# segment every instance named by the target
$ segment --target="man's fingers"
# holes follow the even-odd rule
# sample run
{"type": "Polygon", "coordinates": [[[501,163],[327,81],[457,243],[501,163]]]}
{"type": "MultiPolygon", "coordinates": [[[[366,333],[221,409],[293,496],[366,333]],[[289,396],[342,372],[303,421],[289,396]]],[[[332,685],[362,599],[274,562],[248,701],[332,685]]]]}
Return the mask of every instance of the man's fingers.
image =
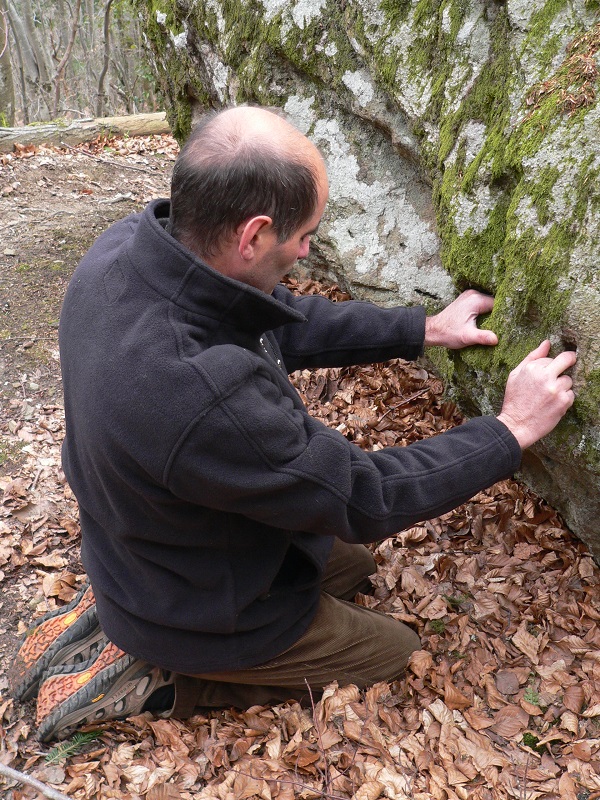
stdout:
{"type": "Polygon", "coordinates": [[[498,337],[493,331],[484,329],[478,329],[477,340],[477,344],[493,346],[498,344],[498,337]]]}
{"type": "Polygon", "coordinates": [[[577,360],[577,355],[575,351],[563,351],[552,360],[552,369],[557,376],[573,366],[577,360]]]}
{"type": "Polygon", "coordinates": [[[573,381],[571,377],[567,375],[560,375],[557,379],[557,385],[559,388],[559,390],[566,391],[570,390],[573,385],[573,381]]]}
{"type": "Polygon", "coordinates": [[[485,336],[487,344],[492,345],[497,345],[499,340],[497,335],[493,331],[487,330],[482,332],[485,336]]]}
{"type": "Polygon", "coordinates": [[[494,297],[477,292],[473,290],[473,293],[470,299],[474,300],[474,309],[477,315],[491,312],[494,305],[494,297]]]}

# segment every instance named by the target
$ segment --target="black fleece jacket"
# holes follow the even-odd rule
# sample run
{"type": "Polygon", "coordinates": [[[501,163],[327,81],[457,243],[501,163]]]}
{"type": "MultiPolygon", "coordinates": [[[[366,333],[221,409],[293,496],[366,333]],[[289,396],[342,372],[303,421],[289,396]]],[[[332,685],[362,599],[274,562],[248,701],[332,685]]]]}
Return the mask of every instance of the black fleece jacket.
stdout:
{"type": "Polygon", "coordinates": [[[220,274],[202,262],[167,233],[168,201],[154,201],[141,213],[117,222],[97,240],[74,274],[62,310],[60,336],[67,428],[63,451],[64,470],[81,508],[82,558],[94,588],[100,621],[108,637],[126,652],[165,668],[189,674],[259,665],[285,650],[303,634],[317,609],[320,581],[335,535],[348,542],[371,542],[452,508],[518,468],[521,451],[510,431],[494,417],[482,417],[419,444],[367,453],[308,415],[286,372],[310,366],[338,366],[419,355],[424,342],[424,309],[383,309],[365,302],[332,303],[318,296],[298,298],[279,286],[271,296],[220,274]]]}

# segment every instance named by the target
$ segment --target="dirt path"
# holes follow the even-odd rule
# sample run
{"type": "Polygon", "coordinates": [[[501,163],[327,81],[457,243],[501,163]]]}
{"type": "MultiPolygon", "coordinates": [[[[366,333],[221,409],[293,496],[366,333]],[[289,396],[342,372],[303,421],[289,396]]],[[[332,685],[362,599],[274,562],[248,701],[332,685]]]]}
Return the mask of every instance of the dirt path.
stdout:
{"type": "Polygon", "coordinates": [[[0,495],[4,489],[4,502],[0,507],[0,617],[0,689],[5,696],[7,664],[24,627],[23,621],[69,597],[81,571],[78,555],[76,510],[60,469],[60,444],[63,432],[61,387],[57,335],[60,310],[65,289],[76,264],[95,238],[114,221],[142,207],[150,198],[168,195],[169,179],[177,147],[171,137],[159,136],[118,141],[61,152],[47,148],[26,148],[17,156],[3,156],[0,161],[0,431],[0,495]],[[57,568],[64,579],[56,579],[57,568]]]}

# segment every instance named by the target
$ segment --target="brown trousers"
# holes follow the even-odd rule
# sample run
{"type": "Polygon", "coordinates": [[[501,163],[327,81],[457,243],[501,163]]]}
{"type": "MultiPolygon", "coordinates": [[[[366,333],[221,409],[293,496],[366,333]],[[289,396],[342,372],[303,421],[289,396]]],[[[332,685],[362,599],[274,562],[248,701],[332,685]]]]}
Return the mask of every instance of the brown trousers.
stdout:
{"type": "Polygon", "coordinates": [[[421,646],[417,633],[403,623],[383,614],[348,602],[358,591],[368,591],[370,584],[368,576],[376,571],[376,565],[370,552],[362,545],[351,545],[336,539],[324,576],[318,610],[307,631],[294,645],[267,663],[247,669],[190,676],[178,675],[176,681],[176,698],[172,716],[185,717],[192,714],[194,707],[212,708],[233,706],[244,709],[254,705],[274,704],[292,699],[305,702],[309,699],[308,685],[315,700],[319,698],[323,688],[335,680],[341,685],[354,683],[361,689],[379,681],[392,681],[404,671],[410,654],[421,646]]]}

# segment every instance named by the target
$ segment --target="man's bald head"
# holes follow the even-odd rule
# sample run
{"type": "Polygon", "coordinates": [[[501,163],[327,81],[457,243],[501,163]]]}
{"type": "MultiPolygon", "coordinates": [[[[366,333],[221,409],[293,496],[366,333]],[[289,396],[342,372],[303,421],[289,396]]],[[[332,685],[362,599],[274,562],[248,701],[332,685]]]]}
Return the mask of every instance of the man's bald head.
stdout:
{"type": "Polygon", "coordinates": [[[237,107],[204,117],[194,128],[179,156],[174,169],[171,190],[171,213],[172,235],[201,257],[213,256],[243,221],[259,215],[270,216],[279,241],[284,242],[315,212],[322,184],[326,182],[324,165],[316,147],[294,127],[278,115],[258,107],[237,107]]]}

